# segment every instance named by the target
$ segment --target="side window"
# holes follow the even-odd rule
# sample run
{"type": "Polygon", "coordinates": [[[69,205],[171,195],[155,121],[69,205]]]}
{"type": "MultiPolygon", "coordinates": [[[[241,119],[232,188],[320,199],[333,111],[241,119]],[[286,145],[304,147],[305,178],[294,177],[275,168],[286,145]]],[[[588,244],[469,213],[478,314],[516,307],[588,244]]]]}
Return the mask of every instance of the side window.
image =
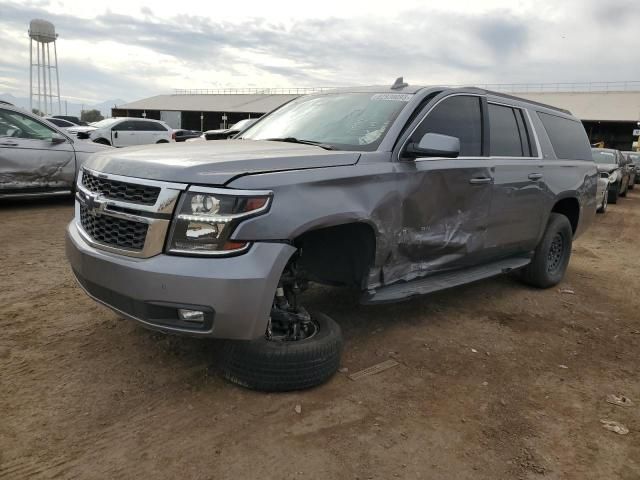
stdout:
{"type": "Polygon", "coordinates": [[[155,131],[167,132],[166,131],[168,130],[160,123],[156,122],[152,122],[154,132],[155,131]]]}
{"type": "Polygon", "coordinates": [[[482,156],[482,127],[481,98],[475,96],[457,95],[444,100],[435,107],[427,116],[419,126],[412,136],[411,141],[418,142],[427,133],[436,133],[459,138],[461,147],[460,156],[482,156]]]}
{"type": "Polygon", "coordinates": [[[490,137],[490,151],[492,156],[506,156],[508,157],[529,155],[528,148],[528,144],[526,154],[522,140],[521,129],[525,127],[522,123],[521,111],[507,106],[497,105],[489,103],[488,106],[490,137]],[[520,115],[520,124],[518,121],[518,115],[520,115]]]}
{"type": "Polygon", "coordinates": [[[117,131],[131,131],[135,130],[133,121],[124,121],[112,127],[112,130],[117,131]]]}
{"type": "Polygon", "coordinates": [[[582,123],[572,119],[546,113],[538,112],[538,115],[545,129],[550,140],[555,153],[558,159],[579,160],[585,160],[592,161],[592,156],[589,141],[582,123]]]}
{"type": "Polygon", "coordinates": [[[38,140],[50,140],[57,132],[21,113],[10,111],[0,111],[0,136],[6,136],[18,138],[38,140]]]}

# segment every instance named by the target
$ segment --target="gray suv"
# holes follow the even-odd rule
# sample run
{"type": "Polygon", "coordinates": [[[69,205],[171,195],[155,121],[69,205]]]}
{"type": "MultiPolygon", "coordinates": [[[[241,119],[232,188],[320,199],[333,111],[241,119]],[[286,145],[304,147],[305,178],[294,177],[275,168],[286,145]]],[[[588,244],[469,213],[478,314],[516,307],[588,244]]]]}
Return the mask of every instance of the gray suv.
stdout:
{"type": "Polygon", "coordinates": [[[91,158],[78,181],[75,219],[68,226],[67,256],[80,285],[93,298],[123,315],[148,327],[166,332],[227,339],[222,367],[224,377],[246,387],[263,390],[287,390],[311,387],[328,379],[338,369],[343,341],[339,325],[326,315],[306,311],[300,297],[311,282],[353,287],[367,304],[393,302],[513,271],[528,285],[546,289],[560,283],[569,262],[572,241],[585,230],[595,217],[598,174],[582,124],[567,111],[484,90],[408,86],[399,79],[392,87],[368,87],[340,90],[297,98],[265,116],[231,140],[144,147],[101,153],[91,158]]]}
{"type": "Polygon", "coordinates": [[[9,104],[0,103],[0,198],[60,195],[67,195],[72,192],[79,169],[90,154],[111,148],[88,142],[78,141],[45,119],[9,104]]]}

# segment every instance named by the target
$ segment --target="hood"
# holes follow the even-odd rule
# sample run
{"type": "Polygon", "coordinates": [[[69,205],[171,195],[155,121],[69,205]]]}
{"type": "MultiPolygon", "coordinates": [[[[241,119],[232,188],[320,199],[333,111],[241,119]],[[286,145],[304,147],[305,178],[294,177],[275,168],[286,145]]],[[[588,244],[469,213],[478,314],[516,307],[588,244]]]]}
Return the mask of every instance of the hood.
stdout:
{"type": "Polygon", "coordinates": [[[618,167],[620,166],[613,164],[596,164],[597,166],[598,172],[603,172],[610,173],[620,168],[618,167]]]}
{"type": "Polygon", "coordinates": [[[87,167],[106,173],[156,180],[209,185],[222,185],[239,175],[301,169],[352,165],[358,162],[360,154],[356,152],[328,151],[316,146],[272,141],[232,140],[203,142],[189,142],[153,145],[115,149],[94,155],[87,163],[87,167]]]}

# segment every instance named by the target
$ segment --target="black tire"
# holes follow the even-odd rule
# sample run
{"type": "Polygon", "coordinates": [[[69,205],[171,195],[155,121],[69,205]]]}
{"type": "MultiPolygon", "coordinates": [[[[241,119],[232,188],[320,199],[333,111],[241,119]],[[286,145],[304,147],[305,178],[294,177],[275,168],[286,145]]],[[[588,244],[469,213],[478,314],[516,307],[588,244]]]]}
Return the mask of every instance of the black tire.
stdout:
{"type": "Polygon", "coordinates": [[[620,184],[616,184],[608,190],[608,203],[612,204],[616,204],[618,200],[620,184]]]}
{"type": "Polygon", "coordinates": [[[573,235],[571,224],[566,216],[556,213],[551,213],[545,232],[535,251],[532,262],[522,270],[521,278],[525,283],[538,288],[549,288],[558,284],[563,278],[570,259],[573,235]]]}
{"type": "Polygon", "coordinates": [[[96,143],[110,146],[111,144],[109,141],[103,138],[99,138],[95,140],[94,139],[94,143],[96,143]]]}
{"type": "Polygon", "coordinates": [[[155,143],[159,144],[170,143],[166,140],[160,140],[155,143]]]}
{"type": "Polygon", "coordinates": [[[343,346],[343,341],[340,325],[324,314],[316,313],[311,316],[318,329],[314,336],[300,341],[273,341],[263,337],[249,341],[228,341],[222,356],[222,375],[231,382],[250,389],[271,392],[298,390],[310,388],[326,382],[338,370],[343,346]]]}

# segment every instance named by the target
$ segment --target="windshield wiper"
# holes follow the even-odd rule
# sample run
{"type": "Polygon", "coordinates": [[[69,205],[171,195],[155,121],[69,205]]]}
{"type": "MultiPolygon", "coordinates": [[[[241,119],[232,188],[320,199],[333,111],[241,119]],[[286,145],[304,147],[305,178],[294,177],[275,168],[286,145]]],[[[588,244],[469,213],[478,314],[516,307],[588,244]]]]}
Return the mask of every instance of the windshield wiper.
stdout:
{"type": "Polygon", "coordinates": [[[269,138],[265,140],[270,141],[275,141],[293,143],[303,144],[317,146],[322,148],[326,150],[336,150],[333,146],[319,142],[315,141],[300,139],[293,137],[285,137],[281,138],[269,138]]]}

